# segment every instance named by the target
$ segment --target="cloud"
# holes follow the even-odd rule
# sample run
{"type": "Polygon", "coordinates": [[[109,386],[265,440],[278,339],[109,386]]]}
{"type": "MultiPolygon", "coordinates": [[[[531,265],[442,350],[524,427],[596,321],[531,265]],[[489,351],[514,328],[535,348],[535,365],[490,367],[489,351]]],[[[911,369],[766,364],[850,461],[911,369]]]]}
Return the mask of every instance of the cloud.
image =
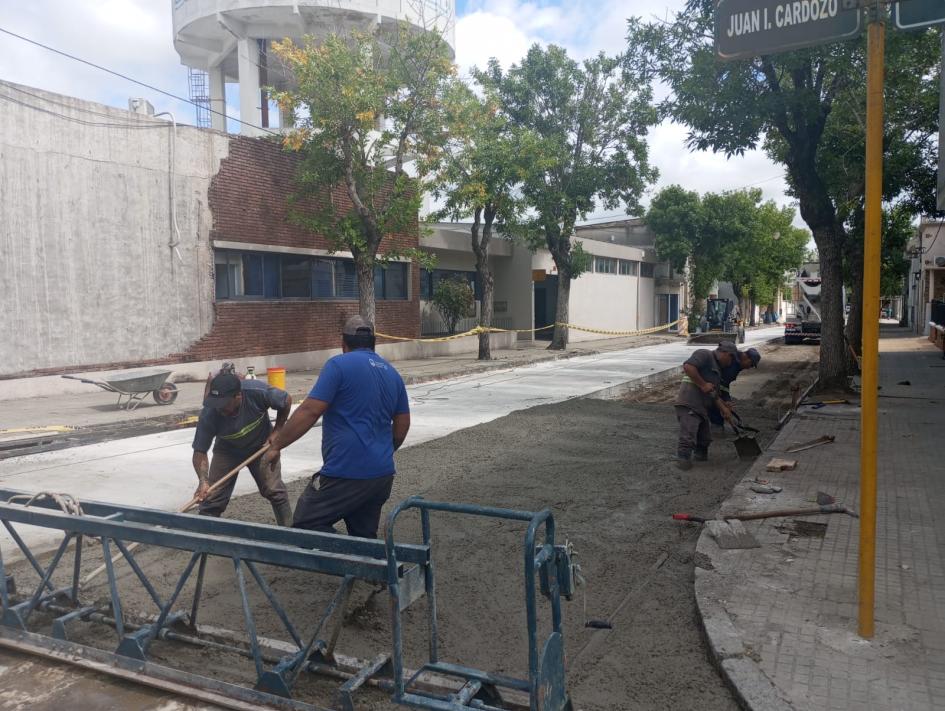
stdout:
{"type": "MultiPolygon", "coordinates": [[[[456,29],[457,61],[464,72],[474,65],[484,68],[490,57],[496,57],[505,68],[518,61],[532,44],[558,44],[565,47],[574,58],[590,57],[601,51],[611,55],[621,53],[626,47],[626,22],[628,17],[665,18],[673,10],[681,9],[683,1],[655,5],[641,0],[576,0],[558,5],[545,2],[521,2],[514,0],[474,0],[466,4],[466,12],[459,17],[456,29]]],[[[793,200],[785,195],[784,169],[767,158],[761,150],[749,151],[745,155],[731,158],[709,152],[691,152],[685,145],[686,129],[668,122],[651,130],[649,137],[650,161],[660,170],[660,178],[643,199],[644,206],[649,203],[650,196],[661,188],[674,183],[699,192],[734,190],[747,187],[761,187],[765,200],[770,199],[781,205],[793,205],[793,200]]],[[[589,219],[614,214],[599,210],[589,215],[589,219]]],[[[798,215],[794,224],[804,226],[798,215]]]]}
{"type": "MultiPolygon", "coordinates": [[[[171,2],[164,0],[35,0],[10,4],[0,26],[183,97],[188,96],[187,72],[172,45],[171,2]]],[[[560,44],[575,58],[584,58],[602,51],[611,55],[624,51],[627,16],[662,17],[683,5],[683,0],[657,3],[640,0],[460,0],[456,27],[457,61],[464,73],[473,65],[483,67],[493,55],[506,67],[522,58],[531,44],[560,44]]],[[[1,79],[123,108],[130,97],[146,97],[158,111],[173,111],[178,121],[192,123],[195,119],[194,107],[9,36],[0,33],[0,75],[1,79]]],[[[757,151],[731,159],[709,153],[690,153],[684,144],[685,129],[668,123],[653,130],[649,138],[651,160],[662,172],[656,188],[676,182],[698,191],[734,189],[757,183],[767,197],[787,205],[783,179],[783,169],[757,151]]],[[[237,86],[228,84],[227,97],[232,113],[238,115],[237,86]]]]}
{"type": "MultiPolygon", "coordinates": [[[[33,0],[29,3],[17,3],[17,12],[7,12],[1,24],[4,28],[62,51],[108,68],[183,97],[188,97],[187,74],[173,47],[170,18],[170,4],[151,0],[76,0],[66,3],[49,0],[33,0]]],[[[6,80],[119,107],[126,107],[129,97],[145,97],[159,110],[170,110],[193,122],[193,108],[151,90],[7,35],[0,35],[0,77],[6,80]]]]}

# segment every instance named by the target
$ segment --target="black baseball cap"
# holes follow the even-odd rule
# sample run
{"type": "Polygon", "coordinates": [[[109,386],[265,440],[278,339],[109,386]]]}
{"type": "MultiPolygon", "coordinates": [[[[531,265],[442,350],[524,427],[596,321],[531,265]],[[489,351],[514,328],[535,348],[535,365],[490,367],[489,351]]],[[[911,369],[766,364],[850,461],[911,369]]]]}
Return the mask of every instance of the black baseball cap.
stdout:
{"type": "Polygon", "coordinates": [[[754,367],[758,367],[758,365],[761,359],[761,356],[758,350],[754,348],[749,348],[745,352],[750,359],[754,367]]]}
{"type": "Polygon", "coordinates": [[[724,353],[737,354],[738,350],[734,342],[729,340],[724,340],[719,342],[717,349],[720,352],[724,353]]]}
{"type": "Polygon", "coordinates": [[[238,376],[231,373],[220,373],[212,379],[208,394],[203,403],[204,406],[219,409],[227,405],[234,396],[241,391],[241,382],[238,376]]]}

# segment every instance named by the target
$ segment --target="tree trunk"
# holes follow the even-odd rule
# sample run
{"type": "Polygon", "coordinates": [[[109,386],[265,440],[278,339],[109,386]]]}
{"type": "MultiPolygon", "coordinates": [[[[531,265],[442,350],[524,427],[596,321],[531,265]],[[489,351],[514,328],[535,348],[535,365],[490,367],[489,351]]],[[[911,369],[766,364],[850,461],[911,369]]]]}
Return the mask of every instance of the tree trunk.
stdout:
{"type": "Polygon", "coordinates": [[[819,389],[846,387],[847,363],[847,350],[845,345],[843,316],[842,242],[837,239],[834,228],[813,230],[819,254],[820,263],[821,291],[820,309],[821,317],[821,349],[819,365],[819,389]]]}
{"type": "Polygon", "coordinates": [[[374,255],[361,252],[354,255],[359,291],[359,314],[367,321],[376,327],[376,308],[374,282],[374,255]]]}
{"type": "Polygon", "coordinates": [[[566,350],[568,343],[568,328],[563,325],[569,322],[569,300],[571,280],[569,273],[559,268],[555,320],[556,324],[554,328],[553,338],[549,350],[566,350]]]}
{"type": "MultiPolygon", "coordinates": [[[[491,327],[493,318],[494,279],[486,259],[482,260],[477,259],[477,277],[480,281],[482,292],[482,298],[480,320],[480,326],[491,327]]],[[[491,333],[479,333],[478,360],[491,360],[491,333]]]]}
{"type": "Polygon", "coordinates": [[[907,270],[906,276],[903,280],[903,288],[901,306],[901,311],[899,323],[900,327],[907,327],[910,325],[908,309],[909,301],[909,285],[911,277],[911,266],[908,272],[907,270]]]}
{"type": "MultiPolygon", "coordinates": [[[[489,266],[488,257],[493,223],[497,212],[490,207],[485,207],[485,222],[480,239],[479,228],[480,209],[475,210],[474,223],[471,231],[472,237],[472,246],[476,259],[477,279],[481,287],[482,297],[479,326],[491,327],[493,318],[494,279],[489,266]]],[[[478,360],[491,360],[491,333],[480,333],[478,337],[478,360]]]]}
{"type": "MultiPolygon", "coordinates": [[[[852,291],[850,302],[850,311],[847,320],[845,332],[847,341],[855,349],[858,354],[862,354],[862,324],[863,308],[862,293],[863,271],[864,267],[863,260],[863,242],[859,239],[855,239],[846,251],[849,267],[850,279],[852,291]]],[[[853,358],[848,353],[848,358],[853,358]]]]}

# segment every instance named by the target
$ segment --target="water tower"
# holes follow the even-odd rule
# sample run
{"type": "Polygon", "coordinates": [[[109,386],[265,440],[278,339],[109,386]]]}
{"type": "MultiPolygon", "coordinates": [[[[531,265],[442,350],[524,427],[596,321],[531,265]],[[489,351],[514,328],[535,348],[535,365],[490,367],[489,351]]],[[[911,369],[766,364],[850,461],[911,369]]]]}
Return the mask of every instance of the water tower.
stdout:
{"type": "MultiPolygon", "coordinates": [[[[405,21],[419,28],[435,28],[442,32],[449,45],[454,48],[453,20],[455,16],[455,0],[173,0],[174,44],[183,64],[191,69],[191,98],[211,109],[202,113],[207,125],[225,131],[226,82],[239,82],[240,119],[254,126],[276,125],[268,117],[268,102],[261,86],[284,86],[286,79],[278,63],[269,60],[271,41],[288,37],[297,41],[306,35],[324,37],[332,33],[344,34],[353,30],[369,31],[377,27],[405,21]]],[[[261,131],[243,123],[240,131],[245,135],[258,135],[261,131]]],[[[280,117],[279,126],[286,126],[289,117],[280,117]]],[[[198,124],[203,122],[198,108],[198,124]]]]}

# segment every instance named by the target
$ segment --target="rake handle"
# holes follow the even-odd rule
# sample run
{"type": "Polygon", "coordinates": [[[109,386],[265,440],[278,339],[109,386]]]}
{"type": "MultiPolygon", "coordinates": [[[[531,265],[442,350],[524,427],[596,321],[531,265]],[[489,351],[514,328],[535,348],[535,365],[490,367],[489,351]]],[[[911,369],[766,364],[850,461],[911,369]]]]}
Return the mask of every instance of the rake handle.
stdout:
{"type": "MultiPolygon", "coordinates": [[[[859,517],[857,513],[845,506],[838,504],[832,504],[815,507],[768,511],[764,512],[736,514],[721,516],[719,520],[753,520],[778,517],[813,515],[822,514],[845,513],[855,518],[859,517]]],[[[687,521],[699,523],[705,523],[708,519],[687,513],[677,513],[672,515],[673,520],[687,521]]]]}
{"type": "MultiPolygon", "coordinates": [[[[260,449],[228,472],[219,480],[209,487],[205,498],[221,488],[227,482],[237,475],[241,469],[256,460],[269,448],[269,443],[263,445],[260,449]]],[[[82,582],[83,585],[87,585],[105,570],[107,566],[103,563],[89,574],[82,582]]],[[[202,501],[194,496],[188,503],[178,509],[176,513],[185,513],[193,509],[202,501]]],[[[128,552],[131,553],[142,545],[140,542],[135,542],[127,547],[128,552]]],[[[114,564],[120,559],[122,554],[119,552],[112,556],[111,562],[114,564]]]]}

